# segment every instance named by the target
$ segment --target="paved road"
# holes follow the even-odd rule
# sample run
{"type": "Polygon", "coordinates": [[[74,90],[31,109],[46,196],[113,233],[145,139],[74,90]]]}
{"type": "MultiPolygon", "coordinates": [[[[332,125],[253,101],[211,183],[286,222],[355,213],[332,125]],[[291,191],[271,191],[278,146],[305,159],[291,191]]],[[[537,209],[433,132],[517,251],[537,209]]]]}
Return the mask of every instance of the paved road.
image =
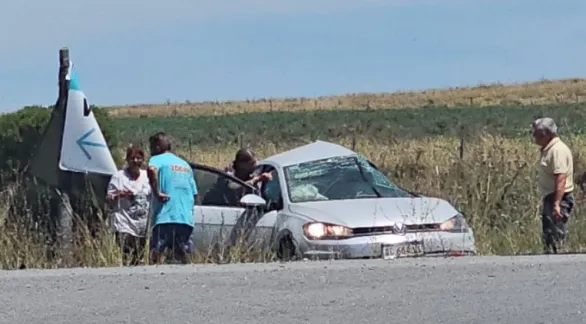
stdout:
{"type": "Polygon", "coordinates": [[[291,264],[204,266],[54,270],[40,271],[33,270],[0,272],[0,323],[54,324],[125,323],[287,324],[292,323],[341,324],[376,323],[465,323],[494,324],[583,323],[585,310],[586,256],[496,257],[423,260],[311,262],[291,264]]]}

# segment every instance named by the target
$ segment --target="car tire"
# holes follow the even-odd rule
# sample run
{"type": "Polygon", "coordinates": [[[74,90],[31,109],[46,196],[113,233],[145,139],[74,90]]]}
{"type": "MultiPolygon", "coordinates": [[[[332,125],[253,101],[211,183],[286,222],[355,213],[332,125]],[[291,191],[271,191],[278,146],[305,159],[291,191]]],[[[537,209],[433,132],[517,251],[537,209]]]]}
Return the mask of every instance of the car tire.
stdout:
{"type": "Polygon", "coordinates": [[[284,262],[300,260],[296,246],[293,239],[288,235],[287,235],[280,239],[276,253],[277,251],[277,259],[284,262]]]}

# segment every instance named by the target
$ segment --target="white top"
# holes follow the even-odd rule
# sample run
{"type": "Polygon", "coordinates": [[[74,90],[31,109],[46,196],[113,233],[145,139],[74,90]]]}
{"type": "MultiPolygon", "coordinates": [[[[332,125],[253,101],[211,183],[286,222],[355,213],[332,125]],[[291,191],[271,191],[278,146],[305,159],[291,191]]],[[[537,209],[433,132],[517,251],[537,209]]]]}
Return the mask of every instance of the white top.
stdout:
{"type": "Polygon", "coordinates": [[[150,212],[151,195],[152,191],[148,179],[146,170],[140,170],[139,178],[132,180],[125,168],[116,172],[112,177],[108,186],[108,194],[112,194],[119,190],[129,190],[134,193],[134,197],[121,197],[111,203],[110,206],[109,214],[113,230],[117,232],[127,233],[138,237],[142,237],[146,236],[148,219],[150,212]]]}

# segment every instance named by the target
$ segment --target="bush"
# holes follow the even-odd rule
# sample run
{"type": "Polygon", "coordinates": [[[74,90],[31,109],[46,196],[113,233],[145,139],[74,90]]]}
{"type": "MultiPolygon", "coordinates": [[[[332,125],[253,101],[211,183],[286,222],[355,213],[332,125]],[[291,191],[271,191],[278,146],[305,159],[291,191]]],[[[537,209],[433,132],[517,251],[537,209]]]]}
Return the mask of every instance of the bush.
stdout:
{"type": "MultiPolygon", "coordinates": [[[[53,107],[33,106],[28,106],[16,112],[10,113],[0,116],[0,172],[4,177],[9,176],[8,182],[13,181],[16,175],[22,173],[37,146],[41,141],[45,127],[50,119],[53,107]]],[[[113,123],[108,114],[102,109],[98,107],[92,106],[94,114],[101,128],[105,138],[110,148],[116,147],[118,142],[113,123]]]]}

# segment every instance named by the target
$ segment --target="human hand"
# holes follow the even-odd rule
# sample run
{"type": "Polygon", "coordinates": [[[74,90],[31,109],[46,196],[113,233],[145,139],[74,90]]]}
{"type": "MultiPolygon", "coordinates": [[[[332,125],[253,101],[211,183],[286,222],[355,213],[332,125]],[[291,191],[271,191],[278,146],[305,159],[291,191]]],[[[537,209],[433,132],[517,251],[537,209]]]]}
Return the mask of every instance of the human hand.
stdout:
{"type": "Polygon", "coordinates": [[[107,195],[110,200],[116,200],[120,198],[129,197],[133,195],[133,194],[131,191],[127,190],[118,190],[114,192],[107,195]]]}
{"type": "Polygon", "coordinates": [[[562,218],[561,211],[561,207],[559,203],[554,203],[553,210],[553,215],[554,219],[559,220],[563,219],[562,218]]]}
{"type": "Polygon", "coordinates": [[[119,196],[124,197],[130,197],[134,196],[134,193],[130,190],[126,189],[119,191],[119,196]]]}
{"type": "Polygon", "coordinates": [[[157,198],[162,201],[168,201],[170,198],[170,196],[163,193],[160,193],[160,192],[156,194],[157,198]]]}
{"type": "Polygon", "coordinates": [[[259,180],[265,182],[263,181],[268,181],[272,180],[272,174],[269,172],[265,172],[267,173],[262,173],[259,178],[259,180]]]}

